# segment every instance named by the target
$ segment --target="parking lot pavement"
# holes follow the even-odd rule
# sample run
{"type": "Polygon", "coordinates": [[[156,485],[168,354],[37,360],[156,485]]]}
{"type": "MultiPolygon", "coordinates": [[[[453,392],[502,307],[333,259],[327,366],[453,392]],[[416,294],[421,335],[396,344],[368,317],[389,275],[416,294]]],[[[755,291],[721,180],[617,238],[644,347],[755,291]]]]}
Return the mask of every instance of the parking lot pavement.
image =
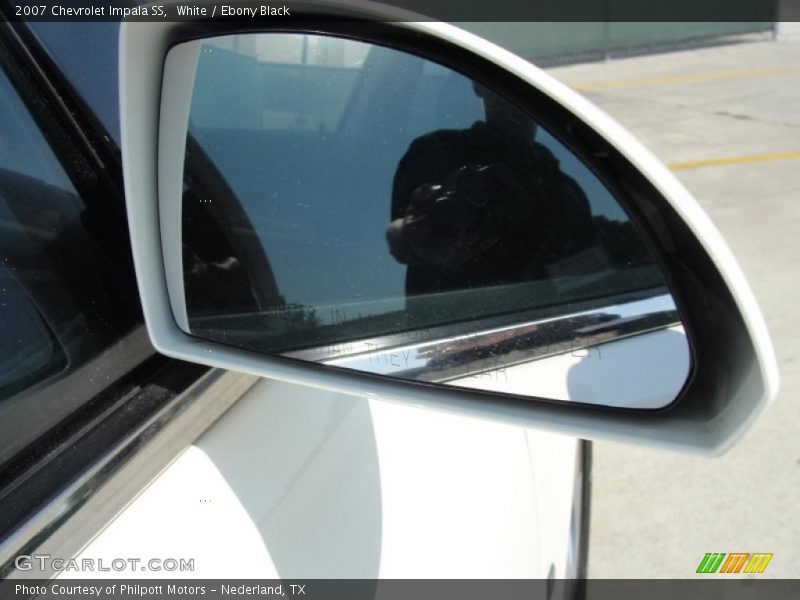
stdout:
{"type": "Polygon", "coordinates": [[[690,578],[706,552],[766,552],[775,554],[762,577],[800,578],[800,405],[797,401],[800,384],[800,187],[800,38],[796,25],[787,27],[777,41],[759,41],[550,69],[550,73],[581,92],[624,125],[671,167],[710,215],[730,245],[748,277],[764,313],[779,360],[781,389],[777,400],[740,444],[720,459],[705,459],[611,443],[595,443],[589,573],[592,578],[690,578]]]}

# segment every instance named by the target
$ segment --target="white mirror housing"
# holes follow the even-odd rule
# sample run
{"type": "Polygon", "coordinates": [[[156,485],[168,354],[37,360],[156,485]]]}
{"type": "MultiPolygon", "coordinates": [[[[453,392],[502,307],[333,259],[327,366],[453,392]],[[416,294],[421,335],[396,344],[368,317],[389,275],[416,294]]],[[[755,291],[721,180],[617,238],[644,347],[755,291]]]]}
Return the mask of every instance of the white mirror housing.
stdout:
{"type": "Polygon", "coordinates": [[[589,439],[612,439],[703,454],[719,453],[731,447],[775,396],[778,384],[777,365],[763,318],[747,282],[721,235],[694,199],[665,166],[610,117],[582,97],[526,61],[478,37],[444,23],[399,21],[395,12],[377,5],[360,4],[358,8],[333,8],[327,3],[307,3],[306,21],[297,13],[292,20],[256,23],[248,31],[316,32],[362,40],[418,54],[481,80],[558,131],[613,184],[659,260],[692,345],[691,370],[676,401],[657,411],[628,410],[526,399],[514,393],[445,387],[424,382],[404,381],[342,369],[330,364],[307,364],[291,358],[269,356],[188,335],[185,303],[175,302],[183,290],[172,223],[181,220],[169,198],[178,195],[180,179],[168,175],[182,172],[186,124],[194,75],[192,46],[167,58],[170,48],[181,42],[243,31],[238,23],[123,23],[120,39],[120,85],[123,164],[132,247],[147,328],[154,346],[166,355],[188,361],[361,396],[414,404],[420,407],[556,431],[589,439]],[[320,21],[320,17],[351,15],[354,22],[320,21]]]}

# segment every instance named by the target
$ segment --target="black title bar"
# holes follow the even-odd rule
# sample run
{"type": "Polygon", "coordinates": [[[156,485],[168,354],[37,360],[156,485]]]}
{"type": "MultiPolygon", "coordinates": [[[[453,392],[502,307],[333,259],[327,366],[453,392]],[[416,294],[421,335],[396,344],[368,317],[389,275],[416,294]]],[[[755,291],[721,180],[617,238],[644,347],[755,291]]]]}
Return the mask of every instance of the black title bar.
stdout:
{"type": "MultiPolygon", "coordinates": [[[[415,19],[457,22],[552,22],[603,21],[634,22],[770,22],[800,20],[800,0],[671,0],[667,1],[641,0],[435,0],[387,0],[382,4],[416,14],[415,19]]],[[[311,11],[309,3],[297,1],[277,1],[184,2],[144,3],[120,0],[68,0],[60,1],[2,0],[5,19],[13,21],[120,21],[124,19],[143,21],[233,20],[248,21],[283,19],[301,20],[311,11]]],[[[341,6],[367,6],[367,2],[350,0],[341,6]]],[[[384,20],[408,20],[406,16],[390,17],[384,20]]]]}

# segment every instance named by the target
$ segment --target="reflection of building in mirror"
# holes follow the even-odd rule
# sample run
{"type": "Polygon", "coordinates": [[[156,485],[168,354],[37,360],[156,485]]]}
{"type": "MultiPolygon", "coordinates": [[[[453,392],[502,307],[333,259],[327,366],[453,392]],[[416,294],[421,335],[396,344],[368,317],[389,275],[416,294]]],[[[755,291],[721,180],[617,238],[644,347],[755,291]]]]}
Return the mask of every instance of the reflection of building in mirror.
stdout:
{"type": "Polygon", "coordinates": [[[348,96],[356,83],[357,75],[370,51],[371,45],[334,37],[282,33],[278,34],[245,34],[213,38],[203,41],[197,78],[207,87],[203,98],[195,98],[192,107],[192,123],[246,129],[331,131],[336,129],[341,120],[348,96]],[[215,100],[213,107],[208,103],[215,100]],[[214,78],[205,81],[206,76],[214,78]]]}
{"type": "Polygon", "coordinates": [[[260,62],[280,64],[305,65],[347,68],[356,68],[360,67],[369,51],[370,45],[341,38],[289,33],[279,34],[249,34],[226,36],[211,38],[203,43],[209,47],[228,51],[244,57],[249,57],[260,62]]]}

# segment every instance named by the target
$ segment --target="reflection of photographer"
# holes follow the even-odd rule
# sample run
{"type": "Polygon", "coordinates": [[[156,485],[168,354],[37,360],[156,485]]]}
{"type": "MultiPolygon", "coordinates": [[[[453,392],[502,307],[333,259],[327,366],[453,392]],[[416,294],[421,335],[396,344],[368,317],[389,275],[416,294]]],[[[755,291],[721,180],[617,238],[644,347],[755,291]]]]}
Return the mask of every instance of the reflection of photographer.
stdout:
{"type": "Polygon", "coordinates": [[[534,142],[535,122],[495,94],[476,85],[474,89],[483,100],[486,118],[465,130],[438,130],[417,138],[401,160],[394,178],[391,223],[386,233],[391,253],[400,262],[407,265],[406,290],[410,295],[516,282],[545,277],[545,265],[578,252],[592,242],[594,233],[589,205],[581,188],[559,169],[558,161],[546,147],[534,142]]]}

